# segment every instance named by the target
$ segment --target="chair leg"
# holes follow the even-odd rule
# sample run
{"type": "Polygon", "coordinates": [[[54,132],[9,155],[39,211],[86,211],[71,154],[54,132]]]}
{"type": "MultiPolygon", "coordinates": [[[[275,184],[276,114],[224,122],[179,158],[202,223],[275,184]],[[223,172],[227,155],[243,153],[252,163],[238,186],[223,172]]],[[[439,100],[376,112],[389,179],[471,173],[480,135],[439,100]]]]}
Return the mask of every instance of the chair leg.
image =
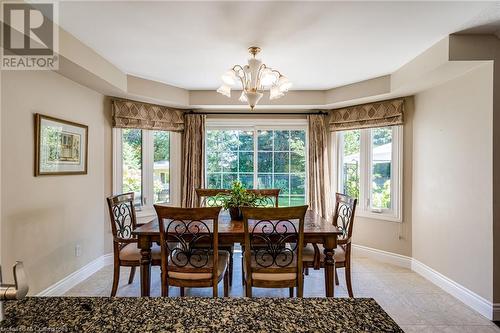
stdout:
{"type": "Polygon", "coordinates": [[[252,296],[252,288],[251,284],[247,281],[245,281],[245,297],[247,297],[251,298],[252,296]]]}
{"type": "Polygon", "coordinates": [[[120,272],[120,268],[119,264],[115,263],[114,266],[113,282],[112,284],[111,297],[117,296],[116,295],[116,294],[119,282],[120,272]]]}
{"type": "Polygon", "coordinates": [[[292,298],[294,297],[294,287],[289,287],[289,297],[292,298]]]}
{"type": "Polygon", "coordinates": [[[161,273],[161,291],[162,297],[168,297],[169,295],[169,290],[168,281],[166,276],[167,275],[163,273],[163,270],[161,273]]]}
{"type": "Polygon", "coordinates": [[[335,283],[338,287],[339,283],[339,280],[337,272],[337,270],[335,267],[335,283]]]}
{"type": "Polygon", "coordinates": [[[230,256],[230,258],[228,268],[229,272],[228,273],[228,277],[229,285],[232,285],[233,274],[234,258],[234,247],[231,247],[230,256]]]}
{"type": "Polygon", "coordinates": [[[136,267],[134,266],[132,266],[130,272],[128,283],[128,284],[132,284],[133,283],[136,270],[136,267]]]}
{"type": "Polygon", "coordinates": [[[224,297],[229,297],[229,291],[230,279],[230,275],[228,271],[226,271],[224,277],[224,282],[223,280],[224,286],[224,297]]]}
{"type": "Polygon", "coordinates": [[[185,295],[185,288],[184,287],[180,287],[180,297],[184,297],[185,295]]]}
{"type": "Polygon", "coordinates": [[[304,271],[306,276],[310,275],[309,274],[309,267],[305,267],[304,271]]]}
{"type": "Polygon", "coordinates": [[[241,269],[242,275],[241,273],[242,280],[242,284],[244,287],[245,283],[245,278],[244,273],[245,275],[244,271],[245,273],[244,266],[244,256],[242,252],[241,265],[241,269]]]}
{"type": "Polygon", "coordinates": [[[303,296],[304,284],[304,280],[303,276],[301,280],[298,284],[297,289],[297,296],[298,298],[302,298],[303,296]]]}
{"type": "Polygon", "coordinates": [[[353,298],[353,293],[351,280],[351,276],[350,263],[346,263],[345,269],[346,283],[349,297],[353,298]]]}

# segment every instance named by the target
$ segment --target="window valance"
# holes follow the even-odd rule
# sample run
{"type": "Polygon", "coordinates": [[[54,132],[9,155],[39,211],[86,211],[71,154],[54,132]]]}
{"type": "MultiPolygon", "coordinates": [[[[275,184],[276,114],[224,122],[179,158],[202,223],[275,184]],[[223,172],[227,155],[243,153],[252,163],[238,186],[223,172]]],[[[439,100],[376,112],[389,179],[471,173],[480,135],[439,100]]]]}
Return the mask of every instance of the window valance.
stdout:
{"type": "Polygon", "coordinates": [[[127,100],[122,100],[114,99],[112,102],[112,113],[113,127],[122,128],[130,128],[156,130],[177,131],[184,131],[184,119],[183,115],[185,110],[176,109],[163,106],[139,102],[127,100]]]}
{"type": "Polygon", "coordinates": [[[336,131],[356,129],[377,127],[397,125],[403,124],[405,108],[405,98],[394,99],[343,108],[328,111],[330,114],[329,127],[330,131],[336,131]]]}

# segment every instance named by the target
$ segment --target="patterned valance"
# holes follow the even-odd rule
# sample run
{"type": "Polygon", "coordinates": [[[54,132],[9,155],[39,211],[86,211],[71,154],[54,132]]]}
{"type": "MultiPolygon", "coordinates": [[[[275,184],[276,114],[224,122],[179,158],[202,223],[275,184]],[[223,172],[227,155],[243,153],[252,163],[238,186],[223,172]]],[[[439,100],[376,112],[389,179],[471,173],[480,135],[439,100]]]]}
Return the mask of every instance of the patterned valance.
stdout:
{"type": "Polygon", "coordinates": [[[356,129],[398,125],[403,124],[403,118],[405,110],[405,97],[396,99],[371,103],[349,107],[338,109],[330,110],[330,114],[329,127],[330,131],[336,131],[356,129]]]}
{"type": "Polygon", "coordinates": [[[131,128],[157,130],[176,131],[184,131],[184,111],[179,109],[175,109],[164,106],[155,105],[127,100],[120,100],[116,99],[112,101],[112,109],[113,127],[122,128],[131,128]]]}

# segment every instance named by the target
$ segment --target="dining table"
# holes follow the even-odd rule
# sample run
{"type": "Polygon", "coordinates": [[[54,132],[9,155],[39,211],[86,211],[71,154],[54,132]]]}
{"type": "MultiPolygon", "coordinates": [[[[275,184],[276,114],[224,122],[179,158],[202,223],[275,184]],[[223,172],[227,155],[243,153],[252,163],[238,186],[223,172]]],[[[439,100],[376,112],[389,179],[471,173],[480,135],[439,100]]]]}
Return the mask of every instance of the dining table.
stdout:
{"type": "MultiPolygon", "coordinates": [[[[307,210],[304,221],[304,243],[311,243],[322,244],[324,248],[325,290],[326,297],[334,297],[334,292],[335,264],[334,255],[337,244],[337,237],[343,233],[338,227],[312,210],[307,210]]],[[[137,244],[141,254],[140,267],[141,296],[146,297],[150,297],[151,269],[151,250],[153,243],[160,243],[160,234],[159,230],[158,219],[153,217],[150,221],[141,225],[132,231],[132,234],[136,236],[138,240],[137,244]]],[[[240,220],[233,220],[226,211],[221,211],[218,221],[218,234],[219,244],[224,245],[238,243],[244,243],[244,222],[240,220]]]]}

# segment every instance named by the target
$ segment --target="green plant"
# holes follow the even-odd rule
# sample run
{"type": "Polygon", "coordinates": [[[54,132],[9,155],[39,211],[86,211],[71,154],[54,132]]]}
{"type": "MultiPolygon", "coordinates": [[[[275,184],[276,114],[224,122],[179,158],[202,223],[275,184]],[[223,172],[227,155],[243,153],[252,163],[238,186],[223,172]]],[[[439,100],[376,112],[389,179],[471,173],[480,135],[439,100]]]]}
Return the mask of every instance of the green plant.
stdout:
{"type": "Polygon", "coordinates": [[[253,193],[247,191],[240,181],[233,181],[232,186],[229,193],[219,194],[216,197],[216,202],[220,202],[224,209],[244,207],[254,207],[258,201],[261,197],[253,193]]]}

